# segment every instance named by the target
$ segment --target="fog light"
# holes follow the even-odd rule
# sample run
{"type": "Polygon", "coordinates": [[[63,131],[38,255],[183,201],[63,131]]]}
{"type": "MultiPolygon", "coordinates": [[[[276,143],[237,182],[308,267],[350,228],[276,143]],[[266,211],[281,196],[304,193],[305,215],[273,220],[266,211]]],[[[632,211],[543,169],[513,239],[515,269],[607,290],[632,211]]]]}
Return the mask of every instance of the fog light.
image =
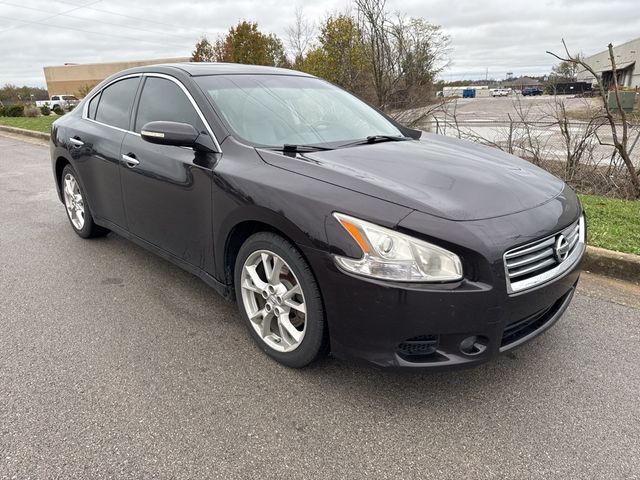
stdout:
{"type": "Polygon", "coordinates": [[[459,347],[461,352],[466,355],[473,356],[481,354],[487,349],[488,344],[488,340],[486,337],[478,336],[473,335],[466,338],[461,342],[459,347]]]}

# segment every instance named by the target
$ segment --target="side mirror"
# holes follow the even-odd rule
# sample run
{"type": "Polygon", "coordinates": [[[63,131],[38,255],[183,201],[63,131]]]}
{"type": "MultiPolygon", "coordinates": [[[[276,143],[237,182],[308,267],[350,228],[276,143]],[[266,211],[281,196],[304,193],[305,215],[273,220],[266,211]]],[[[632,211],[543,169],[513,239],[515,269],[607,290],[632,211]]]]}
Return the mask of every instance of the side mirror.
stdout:
{"type": "Polygon", "coordinates": [[[189,124],[167,121],[153,121],[144,125],[141,130],[141,135],[142,139],[148,142],[156,144],[189,147],[196,147],[199,133],[193,126],[189,124]]]}

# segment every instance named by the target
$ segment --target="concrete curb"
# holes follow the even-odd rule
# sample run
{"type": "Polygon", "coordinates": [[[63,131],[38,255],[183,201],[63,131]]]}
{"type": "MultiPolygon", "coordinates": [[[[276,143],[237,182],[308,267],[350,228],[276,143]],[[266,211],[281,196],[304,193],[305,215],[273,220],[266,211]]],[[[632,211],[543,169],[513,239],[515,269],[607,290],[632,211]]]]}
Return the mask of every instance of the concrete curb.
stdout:
{"type": "MultiPolygon", "coordinates": [[[[588,246],[582,264],[582,268],[593,273],[604,275],[623,280],[640,283],[640,255],[635,255],[612,251],[596,247],[588,246]]],[[[0,132],[4,132],[31,137],[42,140],[48,141],[51,135],[42,133],[19,128],[0,125],[0,132]]]]}
{"type": "Polygon", "coordinates": [[[50,134],[14,127],[2,125],[0,125],[0,132],[12,133],[13,134],[21,135],[38,139],[48,141],[50,137],[50,134]]]}
{"type": "Polygon", "coordinates": [[[588,246],[582,264],[582,269],[590,272],[604,275],[636,283],[640,283],[640,256],[636,255],[612,251],[596,247],[588,246]]]}

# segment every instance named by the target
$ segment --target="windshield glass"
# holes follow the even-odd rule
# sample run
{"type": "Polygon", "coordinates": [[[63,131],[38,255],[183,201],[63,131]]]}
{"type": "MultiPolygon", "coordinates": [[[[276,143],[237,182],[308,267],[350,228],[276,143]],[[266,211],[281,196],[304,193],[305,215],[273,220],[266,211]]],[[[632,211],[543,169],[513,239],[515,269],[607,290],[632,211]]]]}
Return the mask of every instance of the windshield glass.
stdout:
{"type": "Polygon", "coordinates": [[[383,116],[365,103],[343,90],[317,78],[280,75],[235,75],[215,76],[196,77],[196,82],[208,95],[217,110],[235,135],[252,144],[270,147],[280,147],[286,144],[297,145],[318,145],[346,143],[376,135],[402,136],[401,132],[383,116]]]}
{"type": "Polygon", "coordinates": [[[73,96],[64,95],[63,97],[62,95],[63,100],[78,100],[77,97],[73,96]]]}

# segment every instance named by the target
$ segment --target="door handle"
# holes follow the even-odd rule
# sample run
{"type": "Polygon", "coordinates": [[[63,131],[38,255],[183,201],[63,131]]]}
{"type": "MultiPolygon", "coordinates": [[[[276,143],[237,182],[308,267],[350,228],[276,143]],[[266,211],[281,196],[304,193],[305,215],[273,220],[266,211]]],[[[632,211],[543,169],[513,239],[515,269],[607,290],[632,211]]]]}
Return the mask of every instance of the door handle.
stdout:
{"type": "Polygon", "coordinates": [[[69,142],[75,146],[83,146],[84,144],[83,140],[82,142],[78,137],[71,137],[70,139],[69,137],[69,142]]]}
{"type": "Polygon", "coordinates": [[[133,168],[137,166],[140,162],[136,159],[134,154],[132,153],[128,153],[130,154],[124,154],[122,155],[122,159],[129,168],[133,168]]]}

